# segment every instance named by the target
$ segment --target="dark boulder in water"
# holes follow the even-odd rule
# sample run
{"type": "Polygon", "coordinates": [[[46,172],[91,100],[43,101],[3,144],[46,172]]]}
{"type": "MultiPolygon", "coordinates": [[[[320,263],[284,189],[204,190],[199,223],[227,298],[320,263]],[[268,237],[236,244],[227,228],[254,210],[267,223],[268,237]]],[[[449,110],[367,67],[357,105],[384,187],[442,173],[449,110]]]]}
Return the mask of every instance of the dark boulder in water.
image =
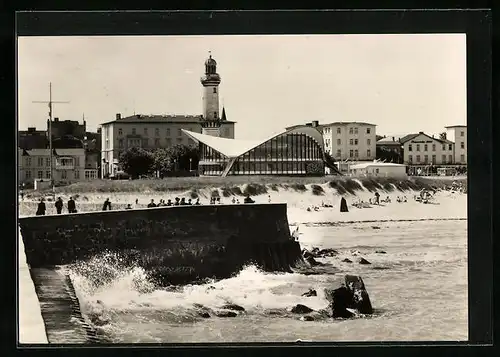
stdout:
{"type": "Polygon", "coordinates": [[[198,312],[198,315],[203,318],[209,318],[211,317],[209,313],[205,311],[202,311],[198,312]]]}
{"type": "Polygon", "coordinates": [[[372,229],[382,229],[378,226],[372,226],[372,229]]]}
{"type": "Polygon", "coordinates": [[[218,317],[235,317],[239,314],[235,313],[237,312],[225,310],[220,310],[222,311],[216,311],[215,314],[218,317]]]}
{"type": "Polygon", "coordinates": [[[292,313],[299,314],[306,314],[314,311],[314,310],[306,306],[301,304],[298,304],[292,308],[291,311],[292,313]]]}
{"type": "Polygon", "coordinates": [[[328,249],[322,249],[317,252],[317,257],[332,257],[338,255],[338,251],[337,251],[334,249],[326,248],[328,249]]]}
{"type": "Polygon", "coordinates": [[[321,265],[321,263],[315,260],[314,257],[310,256],[306,258],[305,259],[305,260],[308,264],[312,266],[316,266],[321,265]]]}
{"type": "Polygon", "coordinates": [[[300,319],[302,321],[313,321],[315,320],[313,316],[307,315],[303,316],[301,316],[300,319]]]}
{"type": "Polygon", "coordinates": [[[302,255],[304,259],[306,259],[310,257],[314,257],[315,255],[311,252],[306,249],[303,249],[302,251],[302,255]]]}
{"type": "Polygon", "coordinates": [[[222,309],[228,310],[239,311],[245,311],[245,309],[241,306],[234,304],[226,304],[222,306],[222,309]]]}
{"type": "Polygon", "coordinates": [[[370,262],[363,258],[362,257],[359,261],[359,265],[360,264],[366,265],[371,264],[370,262]]]}
{"type": "Polygon", "coordinates": [[[352,261],[350,259],[346,258],[342,260],[342,262],[347,263],[352,263],[352,261]]]}
{"type": "Polygon", "coordinates": [[[354,315],[352,312],[346,309],[354,309],[363,314],[372,314],[373,310],[369,296],[367,292],[363,281],[361,277],[352,275],[346,275],[344,278],[344,282],[338,287],[334,289],[325,289],[325,297],[329,302],[330,316],[336,318],[348,318],[354,315]]]}
{"type": "Polygon", "coordinates": [[[302,296],[308,297],[317,296],[317,294],[316,290],[312,289],[308,289],[310,290],[306,292],[301,295],[302,296]]]}
{"type": "Polygon", "coordinates": [[[376,251],[375,252],[375,253],[380,254],[386,254],[386,252],[382,250],[378,250],[376,251]]]}

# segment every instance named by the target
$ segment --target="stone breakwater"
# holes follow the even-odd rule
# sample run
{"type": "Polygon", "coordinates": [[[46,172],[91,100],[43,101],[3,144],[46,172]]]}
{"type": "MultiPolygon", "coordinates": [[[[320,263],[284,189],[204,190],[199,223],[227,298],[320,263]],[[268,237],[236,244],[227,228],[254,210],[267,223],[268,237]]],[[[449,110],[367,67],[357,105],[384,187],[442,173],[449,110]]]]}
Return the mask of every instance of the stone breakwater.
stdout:
{"type": "Polygon", "coordinates": [[[246,264],[253,263],[267,271],[289,271],[302,258],[299,244],[290,236],[286,204],[248,204],[242,205],[190,206],[162,207],[143,209],[26,217],[19,219],[28,264],[32,269],[77,263],[103,253],[115,252],[123,256],[124,261],[144,268],[156,282],[162,285],[189,283],[207,278],[226,278],[237,272],[246,264]]]}

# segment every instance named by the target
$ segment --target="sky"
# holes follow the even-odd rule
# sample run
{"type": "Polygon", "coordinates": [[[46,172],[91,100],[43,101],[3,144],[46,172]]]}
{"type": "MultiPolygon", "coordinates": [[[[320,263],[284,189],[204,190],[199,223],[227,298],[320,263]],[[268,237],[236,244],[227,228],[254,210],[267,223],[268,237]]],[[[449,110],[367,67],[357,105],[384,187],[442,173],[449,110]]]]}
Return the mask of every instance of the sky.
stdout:
{"type": "Polygon", "coordinates": [[[441,133],[446,125],[466,125],[466,34],[434,34],[402,35],[207,36],[158,36],[18,37],[18,109],[19,131],[33,126],[45,130],[48,114],[48,105],[32,102],[49,100],[49,82],[52,82],[52,100],[71,102],[66,104],[53,104],[53,116],[63,120],[81,120],[85,116],[88,130],[95,131],[100,123],[114,120],[117,112],[127,116],[137,114],[177,114],[202,115],[202,88],[200,81],[209,50],[217,63],[217,70],[222,79],[219,89],[221,110],[225,107],[228,120],[235,121],[235,139],[260,139],[281,131],[287,126],[306,123],[315,120],[324,123],[339,121],[359,121],[377,124],[377,135],[401,135],[422,131],[431,134],[441,133]]]}

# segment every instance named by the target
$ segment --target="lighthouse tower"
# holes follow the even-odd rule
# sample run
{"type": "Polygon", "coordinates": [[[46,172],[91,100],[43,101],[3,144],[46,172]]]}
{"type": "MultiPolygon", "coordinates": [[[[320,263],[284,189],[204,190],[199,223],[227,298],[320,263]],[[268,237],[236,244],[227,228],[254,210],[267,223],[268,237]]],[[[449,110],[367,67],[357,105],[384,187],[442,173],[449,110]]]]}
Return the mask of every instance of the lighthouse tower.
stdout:
{"type": "Polygon", "coordinates": [[[201,83],[203,86],[203,110],[202,129],[202,133],[207,135],[220,137],[221,120],[219,114],[219,86],[221,79],[216,69],[217,64],[210,54],[208,59],[205,62],[205,74],[201,79],[201,83]]]}

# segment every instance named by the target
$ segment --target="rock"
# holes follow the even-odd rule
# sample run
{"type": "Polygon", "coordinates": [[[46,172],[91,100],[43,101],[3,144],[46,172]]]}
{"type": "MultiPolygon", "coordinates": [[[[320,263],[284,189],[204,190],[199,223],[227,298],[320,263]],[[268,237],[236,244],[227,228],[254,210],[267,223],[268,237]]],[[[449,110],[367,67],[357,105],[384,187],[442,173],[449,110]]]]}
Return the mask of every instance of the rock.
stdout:
{"type": "Polygon", "coordinates": [[[333,290],[325,289],[325,296],[329,302],[330,316],[334,318],[349,318],[354,315],[346,309],[352,304],[353,297],[349,289],[345,286],[342,286],[333,290]]]}
{"type": "Polygon", "coordinates": [[[203,318],[209,318],[211,317],[209,313],[205,311],[202,311],[198,312],[198,315],[203,318]]]}
{"type": "Polygon", "coordinates": [[[317,296],[317,294],[316,290],[312,289],[309,289],[309,291],[305,293],[304,292],[301,296],[309,297],[316,296],[317,296]]]}
{"type": "Polygon", "coordinates": [[[353,302],[351,306],[347,306],[358,310],[359,313],[364,314],[372,314],[373,310],[369,296],[362,279],[360,276],[346,275],[345,278],[345,284],[351,292],[353,296],[353,302]]]}
{"type": "Polygon", "coordinates": [[[245,309],[241,306],[234,304],[229,303],[222,306],[222,309],[228,310],[239,311],[245,311],[245,309]]]}
{"type": "Polygon", "coordinates": [[[372,229],[382,229],[378,226],[372,226],[372,229]]]}
{"type": "Polygon", "coordinates": [[[310,264],[312,266],[316,266],[322,264],[318,262],[313,258],[315,257],[310,256],[306,258],[305,257],[306,262],[310,264]]]}
{"type": "Polygon", "coordinates": [[[342,260],[342,262],[347,263],[352,263],[352,261],[350,259],[346,258],[342,260]]]}
{"type": "Polygon", "coordinates": [[[380,254],[386,254],[386,252],[382,250],[378,250],[376,251],[375,252],[375,253],[380,254]]]}
{"type": "Polygon", "coordinates": [[[301,304],[298,304],[292,308],[291,311],[292,313],[301,314],[306,314],[314,311],[314,310],[306,306],[301,304]]]}
{"type": "Polygon", "coordinates": [[[390,269],[390,267],[384,266],[375,266],[371,269],[376,270],[386,270],[390,269]]]}
{"type": "Polygon", "coordinates": [[[368,265],[366,264],[371,264],[370,262],[363,258],[362,257],[359,261],[359,264],[368,265]]]}
{"type": "Polygon", "coordinates": [[[310,257],[314,257],[314,254],[306,249],[303,249],[302,254],[303,258],[306,259],[310,257]]]}
{"type": "Polygon", "coordinates": [[[314,317],[313,317],[309,315],[304,315],[306,316],[301,316],[300,319],[302,321],[313,321],[315,320],[314,317]]]}
{"type": "Polygon", "coordinates": [[[215,314],[218,317],[235,317],[239,314],[235,313],[237,312],[225,310],[220,310],[222,311],[216,311],[215,314]]]}

